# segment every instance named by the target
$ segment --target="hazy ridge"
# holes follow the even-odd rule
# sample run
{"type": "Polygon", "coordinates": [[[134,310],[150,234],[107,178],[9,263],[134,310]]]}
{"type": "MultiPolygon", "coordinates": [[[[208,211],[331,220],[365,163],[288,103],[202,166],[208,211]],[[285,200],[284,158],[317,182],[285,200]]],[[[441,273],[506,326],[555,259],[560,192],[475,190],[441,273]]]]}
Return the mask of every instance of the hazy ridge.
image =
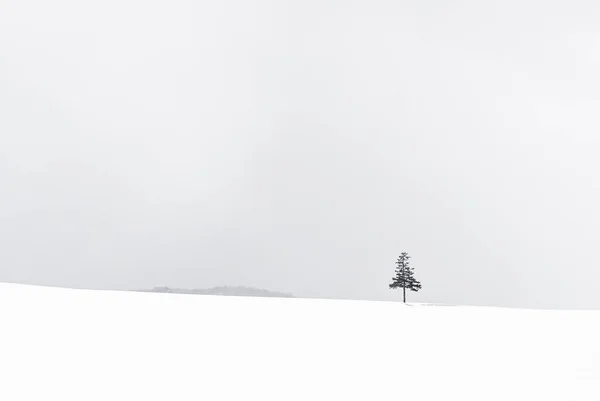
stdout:
{"type": "Polygon", "coordinates": [[[163,286],[165,287],[155,287],[151,289],[141,290],[137,290],[143,292],[167,293],[184,294],[207,295],[240,296],[253,297],[265,297],[288,298],[293,298],[293,295],[285,293],[250,287],[238,286],[222,286],[205,289],[188,289],[174,288],[163,286]]]}

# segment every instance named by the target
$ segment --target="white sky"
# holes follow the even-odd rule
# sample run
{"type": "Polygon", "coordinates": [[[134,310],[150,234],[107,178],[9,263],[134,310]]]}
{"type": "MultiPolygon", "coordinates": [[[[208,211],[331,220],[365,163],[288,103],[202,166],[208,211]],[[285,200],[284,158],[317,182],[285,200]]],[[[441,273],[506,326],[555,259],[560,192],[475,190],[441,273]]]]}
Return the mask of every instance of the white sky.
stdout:
{"type": "Polygon", "coordinates": [[[457,2],[381,1],[158,1],[109,0],[104,2],[0,0],[0,281],[99,288],[141,288],[154,286],[205,287],[216,285],[251,285],[307,296],[388,299],[401,298],[387,289],[399,252],[408,251],[424,290],[409,299],[436,302],[560,308],[600,308],[600,271],[596,259],[599,229],[600,182],[597,178],[600,119],[600,4],[592,1],[461,1],[457,2]]]}

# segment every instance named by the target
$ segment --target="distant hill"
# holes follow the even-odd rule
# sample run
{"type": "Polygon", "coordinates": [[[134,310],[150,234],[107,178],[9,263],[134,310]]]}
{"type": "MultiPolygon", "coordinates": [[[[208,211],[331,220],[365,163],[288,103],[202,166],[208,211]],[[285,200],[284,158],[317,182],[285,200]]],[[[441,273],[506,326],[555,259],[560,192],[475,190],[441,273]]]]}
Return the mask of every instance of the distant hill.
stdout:
{"type": "Polygon", "coordinates": [[[234,286],[223,286],[207,289],[183,289],[167,287],[155,287],[149,290],[140,290],[144,292],[169,293],[182,294],[209,295],[238,296],[253,297],[268,297],[289,298],[293,298],[293,295],[289,294],[254,288],[250,287],[234,286]]]}

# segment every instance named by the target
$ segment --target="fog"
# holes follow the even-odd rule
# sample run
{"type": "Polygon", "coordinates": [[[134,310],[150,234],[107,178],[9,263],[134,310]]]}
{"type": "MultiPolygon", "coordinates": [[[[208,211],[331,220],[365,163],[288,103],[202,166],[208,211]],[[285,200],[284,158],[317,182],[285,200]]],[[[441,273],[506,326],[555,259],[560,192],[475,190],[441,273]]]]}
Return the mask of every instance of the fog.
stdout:
{"type": "Polygon", "coordinates": [[[412,301],[541,308],[600,308],[598,249],[600,189],[598,151],[600,143],[600,4],[592,1],[360,1],[172,0],[168,1],[108,0],[103,2],[0,0],[0,281],[87,288],[136,289],[162,285],[185,288],[243,285],[291,293],[300,297],[400,300],[401,294],[388,289],[399,253],[407,251],[423,290],[408,297],[412,301]]]}

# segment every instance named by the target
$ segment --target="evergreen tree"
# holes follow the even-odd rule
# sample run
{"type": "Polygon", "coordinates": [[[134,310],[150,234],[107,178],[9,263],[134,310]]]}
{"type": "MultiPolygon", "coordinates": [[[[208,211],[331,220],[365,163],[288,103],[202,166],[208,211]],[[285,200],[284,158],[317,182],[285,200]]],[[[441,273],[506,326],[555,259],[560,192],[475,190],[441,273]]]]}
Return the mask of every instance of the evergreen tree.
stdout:
{"type": "Polygon", "coordinates": [[[397,267],[395,276],[392,283],[388,286],[391,289],[403,288],[403,300],[406,304],[406,289],[416,292],[421,289],[421,283],[414,278],[414,273],[413,269],[410,265],[409,259],[412,258],[404,251],[398,258],[396,262],[397,267]]]}

